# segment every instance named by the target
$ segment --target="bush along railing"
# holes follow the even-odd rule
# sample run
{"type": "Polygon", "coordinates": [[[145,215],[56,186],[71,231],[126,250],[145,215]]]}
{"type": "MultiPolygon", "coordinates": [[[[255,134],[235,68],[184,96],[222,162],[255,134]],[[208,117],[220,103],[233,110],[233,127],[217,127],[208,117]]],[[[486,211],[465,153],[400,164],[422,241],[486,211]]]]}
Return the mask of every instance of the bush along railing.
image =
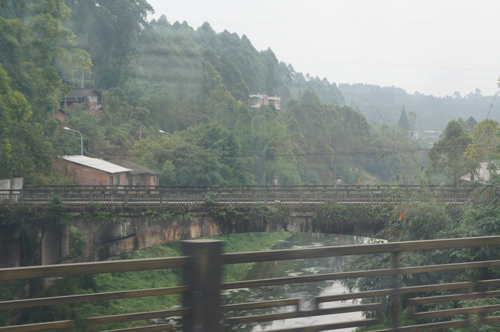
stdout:
{"type": "MultiPolygon", "coordinates": [[[[127,313],[88,318],[85,327],[86,331],[96,331],[104,324],[145,320],[154,324],[113,331],[162,331],[181,328],[185,332],[203,331],[212,332],[236,329],[239,325],[297,318],[355,312],[365,312],[365,319],[316,325],[296,326],[278,331],[318,331],[367,326],[380,324],[383,316],[391,316],[393,327],[382,331],[425,331],[473,325],[499,323],[500,317],[491,314],[500,311],[500,305],[482,305],[478,301],[476,306],[462,306],[462,300],[500,297],[500,291],[487,289],[500,285],[500,280],[466,281],[401,287],[400,280],[403,275],[463,270],[478,270],[500,266],[500,260],[479,261],[434,265],[400,267],[400,253],[406,252],[478,247],[500,246],[500,236],[373,244],[221,254],[221,242],[214,240],[194,240],[182,242],[184,256],[178,257],[25,267],[0,269],[0,283],[23,279],[43,278],[158,269],[182,268],[182,285],[174,287],[73,295],[0,302],[0,311],[53,305],[172,294],[182,294],[182,307],[150,312],[127,313]],[[221,283],[221,272],[224,265],[233,264],[342,256],[365,255],[371,254],[392,254],[393,268],[240,281],[221,283]],[[260,302],[240,303],[221,305],[220,293],[226,290],[331,280],[349,280],[368,277],[392,277],[392,288],[361,292],[316,297],[314,310],[301,310],[299,299],[283,299],[260,302]],[[392,313],[385,313],[382,303],[375,303],[322,308],[323,303],[353,299],[374,298],[391,298],[392,313]],[[295,310],[263,314],[252,314],[223,319],[223,312],[279,307],[290,306],[295,310]],[[418,323],[410,326],[400,326],[400,299],[402,295],[414,297],[409,299],[410,315],[418,323]],[[438,310],[418,312],[418,305],[452,301],[453,309],[438,310]],[[157,319],[182,315],[180,325],[158,323],[157,319]],[[420,319],[435,319],[430,323],[426,322],[419,324],[420,319]],[[454,294],[445,293],[458,291],[462,293],[454,294]],[[472,315],[477,315],[478,319],[471,319],[472,315]]],[[[40,331],[50,329],[72,331],[75,325],[70,319],[24,325],[0,327],[0,331],[40,331]]]]}
{"type": "MultiPolygon", "coordinates": [[[[466,201],[477,186],[456,187],[442,186],[243,186],[196,186],[188,187],[94,186],[27,186],[21,190],[8,190],[0,191],[0,203],[7,204],[29,203],[36,204],[48,204],[54,196],[58,196],[66,204],[82,205],[95,203],[100,204],[117,204],[121,205],[146,204],[217,204],[230,205],[263,203],[264,204],[315,204],[327,202],[334,202],[342,204],[372,204],[393,203],[403,201],[410,195],[423,192],[432,193],[437,200],[449,203],[460,204],[466,201]]],[[[492,190],[498,190],[498,187],[491,187],[492,190]]]]}

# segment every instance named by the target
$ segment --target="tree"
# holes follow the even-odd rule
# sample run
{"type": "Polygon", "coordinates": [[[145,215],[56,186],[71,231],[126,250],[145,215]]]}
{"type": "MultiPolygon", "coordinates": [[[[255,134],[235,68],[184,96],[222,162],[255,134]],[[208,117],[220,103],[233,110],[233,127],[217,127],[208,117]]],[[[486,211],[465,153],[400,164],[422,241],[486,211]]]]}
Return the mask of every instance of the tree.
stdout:
{"type": "Polygon", "coordinates": [[[473,135],[473,141],[469,146],[464,154],[468,159],[477,162],[477,163],[487,161],[491,158],[495,150],[496,145],[500,143],[500,139],[498,136],[500,125],[498,121],[490,119],[485,119],[477,124],[474,128],[473,135]]]}
{"type": "Polygon", "coordinates": [[[469,131],[472,133],[474,128],[477,123],[476,119],[472,116],[470,116],[465,122],[469,131]]]}
{"type": "Polygon", "coordinates": [[[125,67],[137,56],[136,52],[138,43],[142,34],[147,32],[147,15],[154,12],[153,8],[147,1],[127,0],[101,0],[98,7],[95,0],[81,0],[79,1],[66,1],[71,10],[71,18],[66,24],[76,35],[76,41],[81,49],[85,49],[94,61],[98,86],[105,87],[117,86],[125,67]]]}
{"type": "Polygon", "coordinates": [[[57,120],[47,119],[59,106],[61,83],[57,70],[52,66],[54,56],[61,52],[64,47],[74,46],[74,36],[71,30],[64,27],[61,22],[69,18],[69,11],[63,0],[18,0],[16,1],[2,1],[0,7],[0,63],[2,64],[0,72],[0,132],[0,177],[23,177],[26,184],[46,184],[49,178],[53,175],[52,166],[56,154],[54,150],[54,134],[57,130],[57,120]]]}
{"type": "Polygon", "coordinates": [[[403,106],[400,117],[398,123],[399,126],[407,131],[411,130],[410,129],[410,124],[405,110],[405,106],[403,106]]]}
{"type": "Polygon", "coordinates": [[[417,116],[417,114],[413,111],[411,111],[408,113],[409,119],[410,128],[411,132],[411,136],[410,134],[411,139],[413,139],[415,128],[415,124],[417,116]]]}
{"type": "Polygon", "coordinates": [[[177,132],[173,138],[166,135],[158,136],[152,135],[136,144],[131,152],[134,160],[155,170],[159,171],[161,177],[159,183],[187,185],[235,185],[240,184],[247,185],[253,183],[251,174],[246,169],[246,158],[241,156],[241,146],[234,133],[216,122],[189,127],[186,131],[177,132]]]}
{"type": "Polygon", "coordinates": [[[72,87],[75,87],[75,72],[81,73],[81,88],[84,88],[84,84],[85,74],[89,74],[91,73],[90,69],[93,65],[90,56],[86,51],[81,49],[74,48],[69,51],[65,51],[61,53],[59,58],[59,62],[64,71],[71,74],[72,82],[72,87]]]}
{"type": "Polygon", "coordinates": [[[0,64],[0,159],[4,162],[0,162],[1,168],[0,176],[7,177],[12,176],[12,169],[11,157],[12,147],[10,135],[14,126],[19,123],[25,122],[32,114],[31,108],[23,95],[17,91],[13,91],[10,85],[11,81],[7,74],[0,64]]]}
{"type": "Polygon", "coordinates": [[[429,154],[429,158],[431,162],[431,171],[435,174],[441,174],[445,176],[447,182],[451,184],[456,184],[460,178],[460,176],[467,172],[472,172],[477,164],[464,156],[464,153],[472,142],[472,138],[470,134],[457,120],[451,120],[445,128],[444,135],[439,141],[434,144],[429,154]]]}
{"type": "MultiPolygon", "coordinates": [[[[461,117],[457,120],[461,125],[462,123],[462,126],[468,130],[469,130],[467,123],[464,121],[462,117],[461,117]]],[[[472,131],[471,132],[472,134],[472,131]]]]}

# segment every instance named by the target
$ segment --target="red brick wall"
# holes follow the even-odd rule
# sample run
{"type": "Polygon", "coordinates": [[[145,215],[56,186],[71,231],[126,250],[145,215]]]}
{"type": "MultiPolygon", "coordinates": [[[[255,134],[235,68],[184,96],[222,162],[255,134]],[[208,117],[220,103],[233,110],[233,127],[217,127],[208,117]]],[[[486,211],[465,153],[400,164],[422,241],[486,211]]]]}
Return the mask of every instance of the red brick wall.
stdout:
{"type": "Polygon", "coordinates": [[[77,106],[81,106],[83,108],[83,112],[85,112],[89,114],[96,114],[98,113],[97,110],[90,110],[90,108],[95,107],[100,105],[100,103],[98,102],[82,102],[80,103],[74,102],[70,104],[69,103],[68,108],[75,109],[76,109],[77,106]]]}
{"type": "Polygon", "coordinates": [[[65,113],[59,110],[53,115],[57,118],[61,119],[65,119],[66,117],[65,113]]]}
{"type": "Polygon", "coordinates": [[[62,172],[63,171],[69,176],[74,177],[77,181],[79,185],[109,185],[109,179],[110,175],[113,175],[114,180],[113,185],[126,185],[126,172],[111,174],[103,171],[81,165],[77,164],[67,161],[65,161],[62,172]],[[120,175],[120,184],[116,183],[116,175],[120,175]]]}

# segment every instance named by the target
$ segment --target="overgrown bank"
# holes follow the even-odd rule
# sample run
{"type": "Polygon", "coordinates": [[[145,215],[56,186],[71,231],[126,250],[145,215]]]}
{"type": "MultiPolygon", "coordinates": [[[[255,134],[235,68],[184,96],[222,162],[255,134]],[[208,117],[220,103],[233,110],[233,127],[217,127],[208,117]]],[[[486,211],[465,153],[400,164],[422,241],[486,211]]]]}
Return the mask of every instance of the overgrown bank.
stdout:
{"type": "MultiPolygon", "coordinates": [[[[438,202],[430,193],[411,196],[404,202],[394,207],[390,219],[381,235],[393,242],[500,235],[500,194],[495,188],[478,188],[465,204],[459,206],[438,202]]],[[[472,247],[427,251],[405,252],[400,253],[400,267],[404,267],[458,263],[480,261],[497,260],[500,255],[500,247],[472,247]]],[[[474,286],[478,280],[500,279],[500,269],[493,267],[483,269],[451,270],[440,272],[402,275],[399,281],[401,287],[471,281],[474,286]]],[[[347,270],[370,270],[392,268],[392,255],[374,254],[372,255],[352,256],[347,265],[347,270]]],[[[453,292],[441,291],[443,292],[425,292],[401,296],[401,314],[400,321],[402,325],[424,324],[459,319],[466,319],[465,315],[459,315],[414,321],[409,320],[408,298],[453,294],[453,292]]],[[[418,311],[431,311],[483,305],[499,305],[500,300],[496,298],[454,301],[425,304],[418,311]]],[[[392,277],[371,277],[354,280],[347,280],[346,285],[353,291],[371,291],[392,288],[392,277]]],[[[362,303],[380,302],[385,306],[383,324],[359,329],[364,331],[388,328],[392,328],[391,305],[389,297],[362,299],[362,303]]],[[[470,331],[498,331],[500,324],[481,325],[477,316],[471,315],[472,326],[453,328],[446,330],[455,332],[470,331]]]]}

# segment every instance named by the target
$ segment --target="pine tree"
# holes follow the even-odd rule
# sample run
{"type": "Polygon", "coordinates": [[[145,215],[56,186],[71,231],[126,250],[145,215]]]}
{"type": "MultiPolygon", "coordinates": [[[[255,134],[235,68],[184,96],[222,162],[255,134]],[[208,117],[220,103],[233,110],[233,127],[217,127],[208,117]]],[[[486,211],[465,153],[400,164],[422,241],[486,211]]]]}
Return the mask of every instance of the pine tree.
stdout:
{"type": "Polygon", "coordinates": [[[408,131],[410,130],[410,125],[405,109],[404,104],[402,110],[401,115],[398,122],[398,126],[408,131]]]}

